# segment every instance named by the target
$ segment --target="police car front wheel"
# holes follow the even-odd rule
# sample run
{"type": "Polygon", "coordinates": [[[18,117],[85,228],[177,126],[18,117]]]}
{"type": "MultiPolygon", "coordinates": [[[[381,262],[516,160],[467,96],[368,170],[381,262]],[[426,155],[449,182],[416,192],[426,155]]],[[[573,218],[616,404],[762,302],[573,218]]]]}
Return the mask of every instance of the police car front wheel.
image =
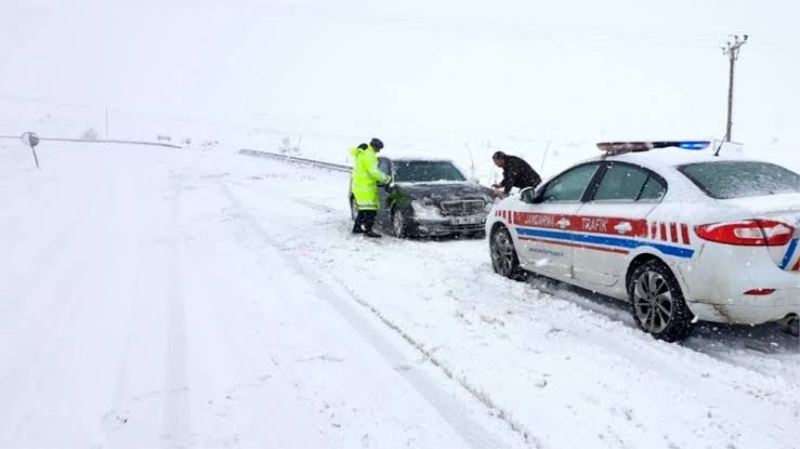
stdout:
{"type": "Polygon", "coordinates": [[[490,240],[490,254],[494,271],[502,276],[517,280],[524,280],[524,273],[520,266],[517,254],[510,234],[505,227],[499,227],[492,232],[490,240]]]}
{"type": "Polygon", "coordinates": [[[630,278],[628,289],[634,318],[637,324],[641,329],[659,339],[671,342],[682,340],[690,333],[693,317],[684,300],[680,286],[671,270],[663,262],[656,260],[651,260],[637,267],[630,278]]]}

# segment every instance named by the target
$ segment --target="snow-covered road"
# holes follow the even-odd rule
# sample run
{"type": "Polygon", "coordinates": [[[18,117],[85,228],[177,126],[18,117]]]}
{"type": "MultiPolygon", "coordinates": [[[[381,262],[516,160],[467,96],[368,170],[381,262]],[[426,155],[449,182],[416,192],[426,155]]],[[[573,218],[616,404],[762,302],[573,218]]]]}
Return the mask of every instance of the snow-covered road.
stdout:
{"type": "Polygon", "coordinates": [[[30,156],[15,144],[0,146],[0,447],[469,447],[792,448],[800,445],[800,353],[797,339],[777,332],[775,327],[721,328],[705,325],[682,346],[655,341],[635,329],[622,305],[544,282],[515,283],[492,274],[484,241],[417,242],[386,239],[376,242],[350,236],[346,194],[347,175],[225,153],[215,154],[113,146],[54,145],[41,150],[42,172],[30,171],[30,156]]]}

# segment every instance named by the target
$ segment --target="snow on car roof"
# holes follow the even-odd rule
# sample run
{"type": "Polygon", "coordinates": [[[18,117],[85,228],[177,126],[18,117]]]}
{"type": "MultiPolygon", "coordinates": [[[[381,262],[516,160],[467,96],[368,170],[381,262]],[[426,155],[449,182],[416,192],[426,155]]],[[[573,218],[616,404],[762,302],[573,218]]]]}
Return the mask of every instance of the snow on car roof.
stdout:
{"type": "MultiPolygon", "coordinates": [[[[677,166],[691,163],[704,162],[716,162],[724,160],[753,160],[745,155],[735,152],[721,152],[719,156],[714,156],[714,148],[700,151],[696,150],[689,150],[671,147],[639,152],[630,152],[617,155],[607,156],[605,160],[611,160],[658,165],[677,166]]],[[[593,158],[593,160],[598,160],[603,159],[603,155],[593,158]]]]}

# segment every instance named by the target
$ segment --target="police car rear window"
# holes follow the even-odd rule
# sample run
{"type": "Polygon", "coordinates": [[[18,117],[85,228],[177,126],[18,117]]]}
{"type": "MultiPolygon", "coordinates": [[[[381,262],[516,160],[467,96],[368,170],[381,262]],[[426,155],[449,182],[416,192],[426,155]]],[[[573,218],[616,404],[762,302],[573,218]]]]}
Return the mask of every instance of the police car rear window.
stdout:
{"type": "Polygon", "coordinates": [[[760,196],[775,194],[800,192],[800,175],[790,170],[771,163],[748,161],[716,161],[690,164],[679,166],[678,170],[686,176],[710,197],[717,199],[727,199],[760,196]]]}

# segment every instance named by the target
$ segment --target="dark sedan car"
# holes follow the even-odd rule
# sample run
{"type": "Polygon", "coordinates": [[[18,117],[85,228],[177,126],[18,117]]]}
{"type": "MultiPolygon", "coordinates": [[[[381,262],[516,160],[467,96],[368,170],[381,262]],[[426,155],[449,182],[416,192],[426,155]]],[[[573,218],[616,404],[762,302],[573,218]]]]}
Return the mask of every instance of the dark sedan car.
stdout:
{"type": "MultiPolygon", "coordinates": [[[[384,229],[390,230],[394,236],[400,238],[413,237],[468,236],[482,238],[485,234],[484,228],[486,217],[494,202],[494,191],[468,179],[450,160],[442,160],[380,157],[379,162],[380,171],[392,175],[394,182],[380,191],[382,207],[377,216],[377,224],[384,229]]],[[[354,218],[357,211],[354,199],[351,194],[350,201],[354,218]]]]}

